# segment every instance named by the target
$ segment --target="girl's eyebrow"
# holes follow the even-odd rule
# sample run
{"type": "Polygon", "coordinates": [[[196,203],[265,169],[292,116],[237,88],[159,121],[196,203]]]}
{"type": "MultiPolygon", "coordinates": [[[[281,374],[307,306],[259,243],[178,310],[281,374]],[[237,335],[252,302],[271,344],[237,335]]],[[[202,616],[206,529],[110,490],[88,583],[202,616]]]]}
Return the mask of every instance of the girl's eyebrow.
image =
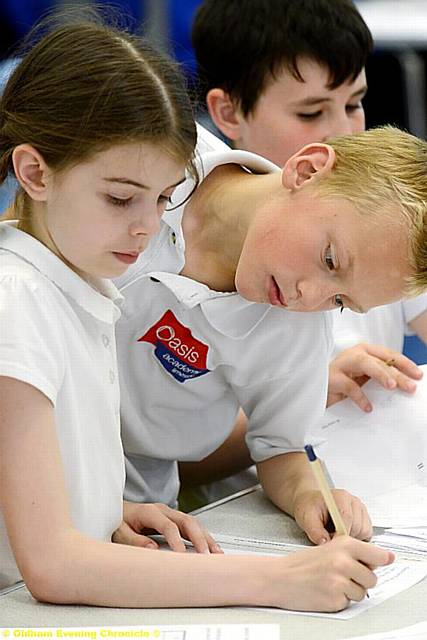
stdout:
{"type": "Polygon", "coordinates": [[[132,180],[128,178],[120,177],[108,177],[103,179],[105,180],[103,181],[110,182],[116,182],[122,184],[128,184],[143,189],[148,189],[147,185],[145,185],[136,181],[132,180]]]}
{"type": "MultiPolygon", "coordinates": [[[[103,181],[112,182],[116,182],[122,184],[128,184],[143,189],[149,189],[149,187],[144,184],[125,177],[105,177],[103,181]]],[[[174,188],[181,184],[185,181],[186,177],[184,176],[181,180],[169,186],[168,186],[163,190],[174,188]]]]}

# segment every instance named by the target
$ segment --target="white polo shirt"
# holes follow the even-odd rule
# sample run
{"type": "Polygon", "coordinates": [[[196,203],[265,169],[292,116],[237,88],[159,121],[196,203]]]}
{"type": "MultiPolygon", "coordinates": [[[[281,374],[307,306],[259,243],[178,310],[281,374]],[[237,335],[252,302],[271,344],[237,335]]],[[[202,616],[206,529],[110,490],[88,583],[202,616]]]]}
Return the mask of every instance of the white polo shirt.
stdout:
{"type": "Polygon", "coordinates": [[[356,313],[346,308],[341,314],[338,310],[333,312],[334,318],[333,326],[334,342],[334,350],[333,355],[335,356],[343,350],[361,342],[366,342],[379,345],[383,345],[401,352],[403,348],[405,335],[414,335],[408,325],[414,319],[427,310],[427,293],[416,297],[373,308],[363,314],[356,313]]]}
{"type": "MultiPolygon", "coordinates": [[[[330,313],[294,313],[268,305],[249,302],[236,293],[220,293],[179,274],[184,265],[185,244],[181,226],[185,206],[164,214],[161,231],[131,269],[119,281],[124,299],[121,318],[116,327],[122,402],[122,435],[126,458],[127,475],[125,497],[131,500],[161,501],[175,505],[179,485],[176,460],[200,460],[217,448],[231,432],[238,409],[242,406],[248,418],[247,442],[254,460],[259,461],[304,447],[305,433],[312,431],[324,412],[327,382],[327,367],[331,346],[330,313]]],[[[202,178],[218,165],[234,162],[261,173],[279,170],[272,163],[247,152],[226,150],[204,154],[198,161],[202,178]]],[[[180,202],[191,189],[191,183],[182,186],[173,201],[180,202]]]]}
{"type": "MultiPolygon", "coordinates": [[[[37,388],[51,401],[54,408],[58,439],[62,457],[71,513],[75,527],[84,534],[102,540],[109,540],[121,521],[124,479],[124,465],[119,422],[119,391],[114,329],[115,322],[120,314],[115,303],[122,299],[115,286],[105,280],[97,280],[92,287],[64,264],[60,259],[33,237],[15,228],[14,223],[4,222],[0,224],[0,374],[21,380],[37,388]]],[[[9,547],[2,516],[0,516],[0,588],[15,582],[20,576],[9,547]]]]}

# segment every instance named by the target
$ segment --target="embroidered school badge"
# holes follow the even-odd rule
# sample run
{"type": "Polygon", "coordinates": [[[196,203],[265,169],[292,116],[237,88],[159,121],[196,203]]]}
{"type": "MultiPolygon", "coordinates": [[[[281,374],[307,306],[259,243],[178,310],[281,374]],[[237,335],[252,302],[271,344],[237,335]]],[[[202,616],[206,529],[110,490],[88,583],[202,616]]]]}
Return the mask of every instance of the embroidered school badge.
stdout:
{"type": "Polygon", "coordinates": [[[188,380],[202,376],[210,371],[206,368],[207,360],[208,346],[194,337],[189,328],[180,323],[171,310],[168,310],[146,333],[136,341],[141,342],[147,342],[155,345],[154,356],[165,370],[179,382],[183,383],[188,380]]]}

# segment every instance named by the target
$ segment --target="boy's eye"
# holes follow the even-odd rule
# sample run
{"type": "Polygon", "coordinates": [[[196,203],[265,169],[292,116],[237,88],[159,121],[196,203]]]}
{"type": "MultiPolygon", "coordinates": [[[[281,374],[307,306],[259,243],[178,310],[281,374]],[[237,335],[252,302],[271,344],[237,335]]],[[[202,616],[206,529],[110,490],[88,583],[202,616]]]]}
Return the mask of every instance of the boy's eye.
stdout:
{"type": "Polygon", "coordinates": [[[320,110],[313,113],[298,113],[297,116],[302,119],[305,120],[313,120],[321,116],[322,114],[322,110],[321,112],[320,110]]]}
{"type": "Polygon", "coordinates": [[[362,104],[360,103],[356,105],[347,105],[346,107],[346,111],[349,112],[354,112],[359,110],[363,108],[362,104]]]}
{"type": "Polygon", "coordinates": [[[119,198],[114,196],[108,195],[107,198],[110,203],[115,206],[121,207],[125,207],[129,205],[132,200],[131,196],[130,198],[119,198]]]}
{"type": "Polygon", "coordinates": [[[329,245],[326,250],[325,253],[324,258],[324,262],[328,269],[332,271],[336,269],[336,266],[332,255],[331,246],[329,245]]]}

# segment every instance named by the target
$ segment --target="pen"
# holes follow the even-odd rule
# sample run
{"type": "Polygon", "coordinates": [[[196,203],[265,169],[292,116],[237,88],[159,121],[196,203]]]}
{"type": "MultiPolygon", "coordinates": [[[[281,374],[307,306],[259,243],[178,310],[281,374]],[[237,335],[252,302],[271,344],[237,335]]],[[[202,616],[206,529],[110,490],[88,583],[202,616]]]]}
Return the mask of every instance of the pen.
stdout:
{"type": "Polygon", "coordinates": [[[315,455],[312,445],[305,445],[305,450],[312,470],[317,482],[321,493],[324,499],[337,534],[340,535],[348,535],[346,528],[326,478],[324,469],[322,465],[322,461],[315,455]]]}

